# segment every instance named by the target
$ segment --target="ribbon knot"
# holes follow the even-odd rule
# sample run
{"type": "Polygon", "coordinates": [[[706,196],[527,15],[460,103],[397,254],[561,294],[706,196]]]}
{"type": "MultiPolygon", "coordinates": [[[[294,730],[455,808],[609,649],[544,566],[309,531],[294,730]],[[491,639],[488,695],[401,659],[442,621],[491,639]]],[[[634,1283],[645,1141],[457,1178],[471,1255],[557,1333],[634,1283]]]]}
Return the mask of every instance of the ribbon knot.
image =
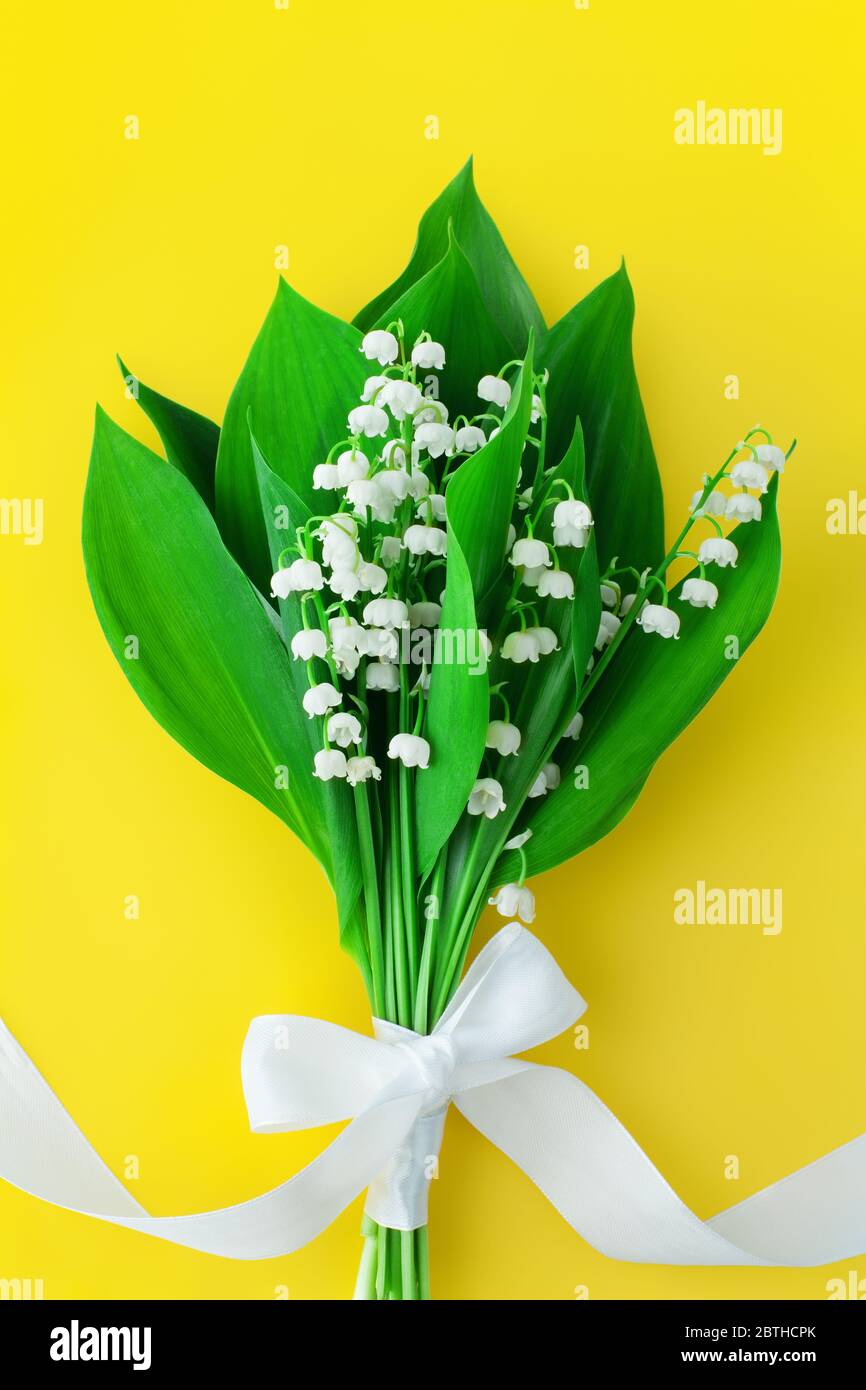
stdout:
{"type": "Polygon", "coordinates": [[[420,1077],[424,1088],[424,1113],[431,1113],[446,1104],[451,1096],[451,1087],[456,1067],[456,1054],[454,1042],[450,1036],[433,1034],[428,1036],[414,1035],[407,1040],[397,1042],[396,1047],[408,1058],[420,1077]]]}

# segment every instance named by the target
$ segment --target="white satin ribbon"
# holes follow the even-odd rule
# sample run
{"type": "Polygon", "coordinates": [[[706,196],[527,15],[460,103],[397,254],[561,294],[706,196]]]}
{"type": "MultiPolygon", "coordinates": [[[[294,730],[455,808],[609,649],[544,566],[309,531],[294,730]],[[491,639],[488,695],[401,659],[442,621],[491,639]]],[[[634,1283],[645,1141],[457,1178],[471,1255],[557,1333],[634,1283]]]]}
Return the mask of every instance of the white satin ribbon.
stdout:
{"type": "Polygon", "coordinates": [[[241,1054],[243,1087],[253,1131],[265,1133],[306,1128],[347,1119],[352,1121],[316,1159],[280,1187],[240,1205],[192,1215],[150,1216],[105,1165],[9,1032],[0,1023],[0,1178],[52,1204],[213,1254],[238,1259],[268,1258],[294,1252],[322,1231],[366,1187],[368,1213],[382,1224],[407,1231],[426,1222],[428,1189],[449,1101],[529,1176],[585,1240],[609,1257],[636,1262],[699,1265],[817,1265],[866,1252],[866,1134],[704,1223],[683,1204],[618,1120],[586,1086],[570,1073],[521,1061],[511,1055],[547,1041],[573,1024],[586,1007],[540,942],[516,923],[502,929],[479,955],[429,1038],[376,1019],[373,1039],[324,1022],[286,1014],[253,1019],[241,1054]]]}

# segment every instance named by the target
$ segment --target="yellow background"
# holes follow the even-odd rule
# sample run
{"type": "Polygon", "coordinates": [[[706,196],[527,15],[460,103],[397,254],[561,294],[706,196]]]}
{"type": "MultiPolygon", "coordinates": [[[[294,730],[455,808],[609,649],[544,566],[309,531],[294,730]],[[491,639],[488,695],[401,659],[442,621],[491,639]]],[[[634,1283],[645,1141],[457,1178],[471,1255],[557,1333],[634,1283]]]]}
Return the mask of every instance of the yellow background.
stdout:
{"type": "MultiPolygon", "coordinates": [[[[551,322],[627,256],[637,300],[636,360],[674,529],[699,479],[757,419],[800,445],[782,486],[784,569],[780,600],[766,631],[712,704],[664,758],[631,816],[600,846],[536,883],[539,932],[589,1001],[590,1051],[562,1036],[538,1055],[576,1070],[603,1096],[697,1213],[708,1216],[866,1129],[863,1078],[863,560],[866,538],[826,534],[825,503],[862,484],[863,172],[854,142],[861,115],[859,10],[846,4],[593,0],[586,12],[563,0],[392,7],[307,0],[196,0],[74,6],[48,1],[15,16],[0,83],[7,208],[3,223],[2,495],[45,498],[44,545],[0,536],[4,803],[0,1012],[113,1169],[139,1156],[135,1195],[158,1214],[227,1205],[275,1185],[321,1148],[323,1135],[251,1137],[238,1084],[239,1045],[252,1014],[286,1010],[369,1026],[360,978],[338,948],[331,900],[317,869],[276,820],[178,749],[139,705],[107,649],[88,600],[78,540],[94,400],[142,439],[155,439],[115,372],[116,349],[143,380],[217,419],[275,288],[274,246],[288,244],[291,280],[304,294],[346,318],[404,266],[421,211],[473,150],[479,188],[551,322]],[[673,142],[673,111],[697,103],[784,108],[784,152],[775,159],[754,148],[681,148],[673,142]],[[674,926],[673,892],[700,879],[719,886],[783,888],[784,930],[674,926]],[[140,894],[141,921],[124,920],[125,895],[140,894]],[[741,377],[740,401],[722,396],[727,373],[741,377]],[[573,268],[576,244],[589,245],[590,270],[573,268]],[[138,142],[122,137],[128,114],[140,118],[138,142]],[[739,1181],[724,1178],[726,1155],[739,1156],[739,1181]],[[439,141],[423,138],[429,114],[440,119],[439,141]]],[[[432,1199],[433,1291],[441,1298],[615,1298],[826,1298],[826,1280],[859,1264],[804,1271],[710,1271],[615,1264],[590,1250],[514,1167],[454,1115],[432,1199]]],[[[209,1298],[343,1298],[351,1292],[359,1250],[360,1203],[296,1256],[257,1264],[224,1262],[55,1210],[3,1186],[0,1192],[0,1277],[44,1278],[46,1296],[209,1298]]]]}

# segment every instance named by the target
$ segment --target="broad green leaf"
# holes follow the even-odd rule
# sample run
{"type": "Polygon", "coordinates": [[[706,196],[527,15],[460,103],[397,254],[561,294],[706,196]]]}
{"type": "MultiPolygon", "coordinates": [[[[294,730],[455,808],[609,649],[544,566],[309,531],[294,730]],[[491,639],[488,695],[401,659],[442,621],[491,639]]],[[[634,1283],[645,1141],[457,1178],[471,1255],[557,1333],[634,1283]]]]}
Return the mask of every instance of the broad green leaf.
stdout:
{"type": "MultiPolygon", "coordinates": [[[[771,610],[779,580],[781,552],[776,505],[778,475],[764,500],[763,520],[737,526],[732,536],[740,552],[737,567],[712,574],[721,594],[715,610],[695,609],[679,600],[679,584],[669,600],[681,617],[680,639],[664,639],[633,628],[586,706],[583,734],[566,752],[561,787],[542,800],[528,822],[534,833],[526,848],[530,874],[539,873],[577,854],[610,831],[633,804],[655,761],[697,714],[738,662],[730,656],[730,638],[736,637],[741,656],[759,632],[771,610]],[[588,768],[588,787],[578,791],[570,774],[578,763],[588,768]]],[[[518,864],[513,855],[502,864],[502,877],[507,880],[518,864]]]]}
{"type": "Polygon", "coordinates": [[[129,389],[158,432],[169,462],[188,478],[211,511],[215,510],[214,478],[220,429],[209,419],[153,390],[128,371],[119,356],[117,362],[129,389]]]}
{"type": "Polygon", "coordinates": [[[265,588],[270,563],[249,436],[248,416],[260,444],[274,471],[292,487],[302,501],[314,508],[313,469],[346,434],[348,412],[355,406],[370,366],[359,352],[360,337],[357,330],[310,304],[281,280],[274,300],[229,401],[220,437],[216,478],[216,511],[220,529],[235,557],[261,590],[265,588]]]}
{"type": "Polygon", "coordinates": [[[603,570],[613,556],[639,569],[657,565],[664,554],[663,503],[660,481],[634,369],[631,342],[634,307],[633,295],[624,264],[551,328],[539,350],[540,365],[548,368],[549,458],[558,458],[568,445],[575,414],[581,418],[586,444],[588,493],[596,524],[599,566],[603,570]]]}
{"type": "Polygon", "coordinates": [[[210,512],[187,479],[111,421],[100,408],[96,416],[94,440],[84,502],[83,545],[87,577],[99,621],[128,681],[158,722],[200,762],[254,797],[291,827],[328,869],[329,850],[310,815],[306,788],[290,778],[287,790],[278,790],[279,769],[292,763],[292,750],[303,732],[304,716],[292,694],[287,654],[246,577],[225,549],[210,512]]]}
{"type": "Polygon", "coordinates": [[[449,520],[458,537],[470,574],[479,622],[483,627],[489,615],[489,597],[506,563],[507,540],[532,404],[532,344],[530,340],[526,360],[515,381],[511,399],[498,434],[476,453],[466,458],[446,486],[446,504],[449,520]]]}
{"type": "MultiPolygon", "coordinates": [[[[503,682],[512,720],[522,732],[519,754],[500,757],[490,754],[490,774],[502,783],[506,811],[491,821],[477,822],[465,817],[453,839],[449,856],[449,880],[459,876],[471,850],[478,865],[486,863],[509,833],[519,815],[521,828],[527,813],[519,814],[542,763],[548,759],[558,732],[577,709],[577,670],[582,678],[598,631],[600,607],[599,581],[593,532],[585,548],[559,547],[560,565],[571,573],[575,587],[574,600],[543,600],[537,608],[540,623],[551,628],[558,637],[558,650],[535,663],[519,665],[497,658],[491,672],[491,686],[503,682]]],[[[583,438],[578,421],[568,451],[553,476],[566,479],[577,497],[585,501],[583,438]]],[[[536,533],[539,539],[551,541],[550,509],[546,509],[536,533]]],[[[557,487],[551,494],[560,498],[566,493],[557,487]]],[[[507,881],[497,872],[497,882],[507,881]]],[[[529,800],[528,809],[539,803],[529,800]]]]}
{"type": "Polygon", "coordinates": [[[392,307],[408,290],[437,264],[448,250],[449,222],[474,271],[489,311],[509,343],[509,356],[523,356],[530,330],[544,332],[544,321],[532,294],[510,255],[500,234],[477,194],[474,183],[471,158],[425,213],[419,226],[416,244],[408,265],[398,279],[361,310],[353,322],[364,331],[393,316],[392,307]]]}
{"type": "Polygon", "coordinates": [[[478,382],[483,375],[496,372],[514,356],[509,344],[492,317],[469,262],[453,234],[449,232],[447,247],[441,260],[397,300],[377,322],[380,327],[397,318],[403,322],[407,344],[412,345],[421,331],[426,330],[445,347],[446,366],[438,375],[438,396],[448,405],[451,420],[461,413],[471,416],[487,408],[477,395],[478,382]]]}
{"type": "MultiPolygon", "coordinates": [[[[343,780],[321,781],[313,775],[313,756],[323,746],[322,719],[310,719],[305,715],[295,723],[295,736],[288,754],[292,783],[332,847],[333,877],[342,934],[348,930],[360,890],[361,878],[356,825],[351,790],[343,780]]],[[[294,538],[296,528],[304,526],[312,513],[287,483],[271,470],[252,433],[251,442],[272,569],[277,570],[281,553],[294,538]]],[[[278,601],[284,637],[288,647],[293,635],[303,627],[300,597],[292,593],[288,599],[278,601]]],[[[308,687],[306,663],[290,658],[287,675],[290,698],[298,711],[308,687]]],[[[333,680],[325,661],[314,661],[318,680],[333,680]]]]}
{"type": "Polygon", "coordinates": [[[486,664],[478,633],[471,576],[454,526],[449,518],[446,592],[437,637],[438,643],[432,667],[424,732],[432,747],[429,769],[418,774],[415,782],[419,873],[423,878],[432,868],[436,857],[465,809],[482,757],[488,720],[489,697],[486,664]]]}

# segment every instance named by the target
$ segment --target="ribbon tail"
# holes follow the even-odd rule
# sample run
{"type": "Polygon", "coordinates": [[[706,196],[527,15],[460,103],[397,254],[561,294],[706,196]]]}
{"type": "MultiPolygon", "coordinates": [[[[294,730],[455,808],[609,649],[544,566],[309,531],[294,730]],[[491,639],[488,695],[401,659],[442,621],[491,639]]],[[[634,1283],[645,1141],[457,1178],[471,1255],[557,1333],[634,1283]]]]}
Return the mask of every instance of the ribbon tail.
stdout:
{"type": "Polygon", "coordinates": [[[248,1201],[215,1211],[179,1216],[156,1217],[148,1214],[102,1161],[23,1050],[0,1022],[0,1177],[18,1188],[53,1205],[215,1255],[237,1259],[263,1259],[292,1253],[319,1234],[380,1172],[412,1127],[420,1106],[418,1095],[403,1096],[372,1107],[354,1119],[314,1161],[279,1187],[248,1201]]]}
{"type": "Polygon", "coordinates": [[[706,1223],[690,1212],[618,1119],[586,1085],[566,1071],[526,1063],[511,1076],[461,1092],[453,1102],[467,1119],[531,1178],[571,1226],[594,1248],[613,1259],[643,1263],[720,1266],[817,1265],[861,1253],[866,1247],[866,1135],[855,1140],[706,1223]]]}

